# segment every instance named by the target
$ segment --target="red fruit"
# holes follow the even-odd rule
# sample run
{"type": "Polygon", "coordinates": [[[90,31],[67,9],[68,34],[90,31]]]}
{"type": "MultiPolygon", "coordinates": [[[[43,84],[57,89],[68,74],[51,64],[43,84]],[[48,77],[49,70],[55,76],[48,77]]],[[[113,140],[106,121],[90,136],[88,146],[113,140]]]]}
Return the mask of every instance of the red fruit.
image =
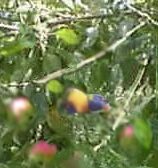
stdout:
{"type": "Polygon", "coordinates": [[[122,131],[121,136],[124,138],[132,138],[134,134],[134,129],[132,125],[127,125],[129,126],[124,127],[122,131]]]}
{"type": "Polygon", "coordinates": [[[119,134],[119,143],[121,148],[127,151],[131,151],[135,150],[136,146],[137,146],[137,142],[135,134],[135,131],[133,126],[129,124],[129,125],[124,126],[121,130],[119,134]]]}
{"type": "Polygon", "coordinates": [[[149,126],[148,125],[144,120],[138,118],[120,128],[118,136],[118,140],[120,148],[120,152],[123,152],[127,158],[128,157],[132,162],[137,162],[141,161],[145,159],[149,153],[151,145],[152,137],[151,131],[149,126]]]}
{"type": "Polygon", "coordinates": [[[10,112],[12,112],[12,117],[13,115],[16,119],[18,121],[23,118],[23,116],[30,114],[33,109],[32,105],[29,100],[25,97],[18,97],[14,99],[10,102],[9,107],[10,112]]]}
{"type": "Polygon", "coordinates": [[[33,160],[35,160],[40,161],[38,160],[45,161],[50,159],[56,154],[57,150],[57,146],[54,144],[49,144],[45,141],[42,140],[33,145],[31,149],[30,150],[30,158],[33,160]]]}

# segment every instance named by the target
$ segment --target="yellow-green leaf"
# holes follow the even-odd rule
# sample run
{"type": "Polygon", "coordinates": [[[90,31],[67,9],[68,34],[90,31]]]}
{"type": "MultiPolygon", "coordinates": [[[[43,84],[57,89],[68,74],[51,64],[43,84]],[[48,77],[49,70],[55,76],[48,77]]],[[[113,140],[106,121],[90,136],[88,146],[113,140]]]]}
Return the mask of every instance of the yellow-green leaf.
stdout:
{"type": "Polygon", "coordinates": [[[32,48],[34,46],[34,42],[30,41],[26,39],[21,39],[16,41],[15,41],[7,43],[6,45],[5,43],[5,46],[0,48],[0,56],[11,56],[23,50],[24,49],[28,48],[32,48]]]}
{"type": "Polygon", "coordinates": [[[56,33],[57,38],[61,39],[66,43],[70,45],[74,45],[78,44],[79,40],[79,38],[75,32],[74,31],[74,30],[66,28],[62,28],[64,29],[61,29],[57,31],[56,31],[55,35],[56,33]]]}
{"type": "Polygon", "coordinates": [[[61,93],[63,90],[63,86],[59,81],[55,80],[51,80],[50,83],[49,81],[46,87],[48,90],[52,92],[58,94],[56,93],[61,93]]]}

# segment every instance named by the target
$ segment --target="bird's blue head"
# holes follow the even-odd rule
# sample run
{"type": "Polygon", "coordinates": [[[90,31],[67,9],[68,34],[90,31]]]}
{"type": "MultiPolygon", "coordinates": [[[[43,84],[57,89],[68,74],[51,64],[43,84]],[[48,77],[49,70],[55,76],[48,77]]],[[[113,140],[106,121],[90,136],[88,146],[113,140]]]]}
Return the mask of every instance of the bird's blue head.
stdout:
{"type": "Polygon", "coordinates": [[[101,110],[108,111],[110,110],[110,106],[106,99],[101,95],[97,94],[92,94],[94,95],[90,95],[89,102],[89,111],[93,111],[91,112],[96,111],[97,111],[101,110]]]}

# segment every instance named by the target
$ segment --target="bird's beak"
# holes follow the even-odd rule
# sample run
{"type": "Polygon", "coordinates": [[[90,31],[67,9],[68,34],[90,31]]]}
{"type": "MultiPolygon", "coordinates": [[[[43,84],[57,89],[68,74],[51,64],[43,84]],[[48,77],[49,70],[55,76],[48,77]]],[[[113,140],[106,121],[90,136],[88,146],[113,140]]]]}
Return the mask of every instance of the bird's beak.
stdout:
{"type": "Polygon", "coordinates": [[[111,106],[108,104],[106,104],[103,109],[104,109],[105,112],[107,112],[111,110],[111,106]]]}

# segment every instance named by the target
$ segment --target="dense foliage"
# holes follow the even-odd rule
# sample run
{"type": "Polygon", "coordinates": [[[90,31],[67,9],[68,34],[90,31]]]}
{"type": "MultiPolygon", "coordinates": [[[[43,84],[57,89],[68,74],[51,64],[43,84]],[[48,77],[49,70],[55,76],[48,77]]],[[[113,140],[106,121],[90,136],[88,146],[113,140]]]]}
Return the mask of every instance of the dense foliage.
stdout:
{"type": "MultiPolygon", "coordinates": [[[[157,113],[158,107],[157,91],[158,87],[158,77],[157,73],[158,61],[157,47],[158,39],[158,0],[98,0],[96,1],[84,0],[4,0],[0,4],[0,168],[34,168],[38,167],[45,168],[53,167],[60,168],[142,168],[156,168],[158,164],[158,117],[157,113]],[[67,112],[64,105],[67,92],[70,88],[76,88],[83,91],[84,95],[95,94],[99,94],[106,98],[112,108],[107,112],[102,109],[96,112],[79,113],[71,114],[67,112]]],[[[75,96],[72,99],[76,100],[76,104],[79,105],[81,97],[75,96]]]]}

